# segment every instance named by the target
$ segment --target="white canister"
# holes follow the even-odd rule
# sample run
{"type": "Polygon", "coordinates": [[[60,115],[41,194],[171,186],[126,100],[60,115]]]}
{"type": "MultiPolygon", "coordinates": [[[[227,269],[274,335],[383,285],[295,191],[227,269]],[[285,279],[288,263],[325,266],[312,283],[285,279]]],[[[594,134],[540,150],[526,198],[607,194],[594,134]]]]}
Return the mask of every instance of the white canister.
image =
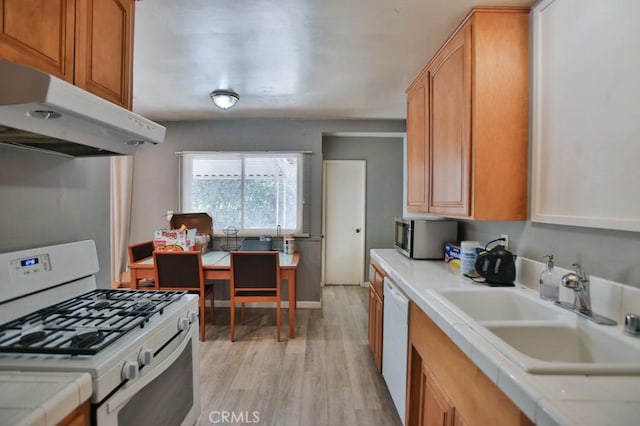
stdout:
{"type": "Polygon", "coordinates": [[[284,240],[284,252],[287,254],[294,254],[294,238],[290,237],[286,237],[284,240]]]}
{"type": "Polygon", "coordinates": [[[460,256],[460,273],[464,275],[476,276],[475,264],[477,256],[477,248],[481,247],[480,243],[476,241],[462,241],[460,247],[461,247],[460,256]]]}

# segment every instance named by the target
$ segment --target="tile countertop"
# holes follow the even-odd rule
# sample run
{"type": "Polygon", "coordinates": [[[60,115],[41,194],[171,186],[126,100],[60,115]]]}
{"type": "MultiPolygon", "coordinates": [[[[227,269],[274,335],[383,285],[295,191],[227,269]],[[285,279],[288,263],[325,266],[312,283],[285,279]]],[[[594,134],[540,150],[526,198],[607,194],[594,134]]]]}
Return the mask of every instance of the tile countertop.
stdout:
{"type": "MultiPolygon", "coordinates": [[[[492,381],[537,425],[637,425],[640,417],[640,376],[535,375],[527,373],[504,355],[474,329],[474,325],[461,318],[440,301],[433,290],[459,287],[490,288],[470,283],[469,279],[454,274],[443,261],[410,260],[393,249],[373,249],[370,258],[380,265],[407,296],[421,308],[492,381]]],[[[535,291],[520,285],[518,291],[535,291]]]]}
{"type": "Polygon", "coordinates": [[[56,425],[75,409],[90,398],[92,390],[91,376],[86,373],[42,373],[1,371],[0,376],[0,425],[56,425]]]}

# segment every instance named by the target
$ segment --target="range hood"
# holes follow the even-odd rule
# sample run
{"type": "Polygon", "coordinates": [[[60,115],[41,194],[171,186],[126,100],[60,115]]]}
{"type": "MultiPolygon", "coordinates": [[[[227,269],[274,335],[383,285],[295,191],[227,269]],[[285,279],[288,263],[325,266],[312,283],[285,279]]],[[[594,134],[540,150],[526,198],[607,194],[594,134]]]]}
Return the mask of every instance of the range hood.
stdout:
{"type": "Polygon", "coordinates": [[[141,144],[158,144],[163,142],[166,128],[141,116],[101,98],[58,78],[26,66],[0,59],[0,143],[73,157],[131,155],[141,144]]]}

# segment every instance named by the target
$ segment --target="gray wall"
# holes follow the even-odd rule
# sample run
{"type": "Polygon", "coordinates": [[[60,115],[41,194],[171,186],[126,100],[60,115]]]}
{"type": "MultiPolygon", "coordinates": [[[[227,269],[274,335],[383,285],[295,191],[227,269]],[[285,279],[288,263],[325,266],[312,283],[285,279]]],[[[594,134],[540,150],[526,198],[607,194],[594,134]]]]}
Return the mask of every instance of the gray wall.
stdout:
{"type": "Polygon", "coordinates": [[[558,266],[570,268],[572,263],[579,262],[587,272],[593,275],[636,287],[640,287],[640,233],[589,228],[525,222],[489,222],[463,221],[461,239],[477,240],[485,243],[505,233],[509,234],[512,251],[521,256],[541,261],[543,256],[548,253],[553,253],[558,266]]]}
{"type": "Polygon", "coordinates": [[[97,276],[98,286],[102,288],[110,288],[110,234],[109,211],[109,158],[79,158],[73,159],[14,148],[0,145],[0,204],[1,208],[0,225],[0,251],[4,252],[86,239],[95,240],[97,248],[100,270],[97,276]]]}
{"type": "Polygon", "coordinates": [[[305,184],[305,231],[310,234],[309,240],[296,239],[296,248],[301,252],[301,261],[297,277],[297,298],[302,301],[320,301],[321,257],[322,145],[323,133],[375,132],[405,132],[405,120],[379,121],[375,120],[353,121],[322,121],[266,120],[230,120],[175,122],[164,123],[167,128],[166,142],[158,146],[143,147],[134,155],[134,176],[130,242],[136,242],[151,239],[154,230],[167,227],[168,223],[164,216],[167,210],[177,211],[178,201],[178,162],[175,152],[194,150],[242,151],[249,150],[288,150],[313,151],[305,160],[307,180],[305,184]]]}
{"type": "Polygon", "coordinates": [[[323,140],[323,160],[366,160],[366,208],[365,239],[365,279],[368,280],[369,251],[373,248],[393,248],[394,230],[393,224],[394,217],[402,217],[403,153],[403,138],[361,137],[348,137],[326,136],[323,140]]]}

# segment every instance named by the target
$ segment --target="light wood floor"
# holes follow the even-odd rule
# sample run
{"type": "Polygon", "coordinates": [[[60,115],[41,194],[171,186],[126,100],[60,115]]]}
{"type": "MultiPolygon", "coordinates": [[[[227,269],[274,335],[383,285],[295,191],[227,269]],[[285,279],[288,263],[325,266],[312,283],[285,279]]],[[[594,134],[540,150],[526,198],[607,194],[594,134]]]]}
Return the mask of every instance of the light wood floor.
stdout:
{"type": "Polygon", "coordinates": [[[356,286],[327,286],[322,289],[322,309],[300,309],[296,311],[296,338],[288,340],[288,310],[283,310],[282,342],[276,342],[275,309],[248,309],[245,324],[236,327],[236,342],[229,341],[229,309],[216,309],[216,325],[206,324],[206,341],[200,343],[201,365],[201,425],[213,424],[210,419],[221,425],[223,412],[244,416],[244,422],[230,424],[287,425],[385,425],[402,425],[381,376],[377,371],[367,341],[368,289],[356,286]]]}

